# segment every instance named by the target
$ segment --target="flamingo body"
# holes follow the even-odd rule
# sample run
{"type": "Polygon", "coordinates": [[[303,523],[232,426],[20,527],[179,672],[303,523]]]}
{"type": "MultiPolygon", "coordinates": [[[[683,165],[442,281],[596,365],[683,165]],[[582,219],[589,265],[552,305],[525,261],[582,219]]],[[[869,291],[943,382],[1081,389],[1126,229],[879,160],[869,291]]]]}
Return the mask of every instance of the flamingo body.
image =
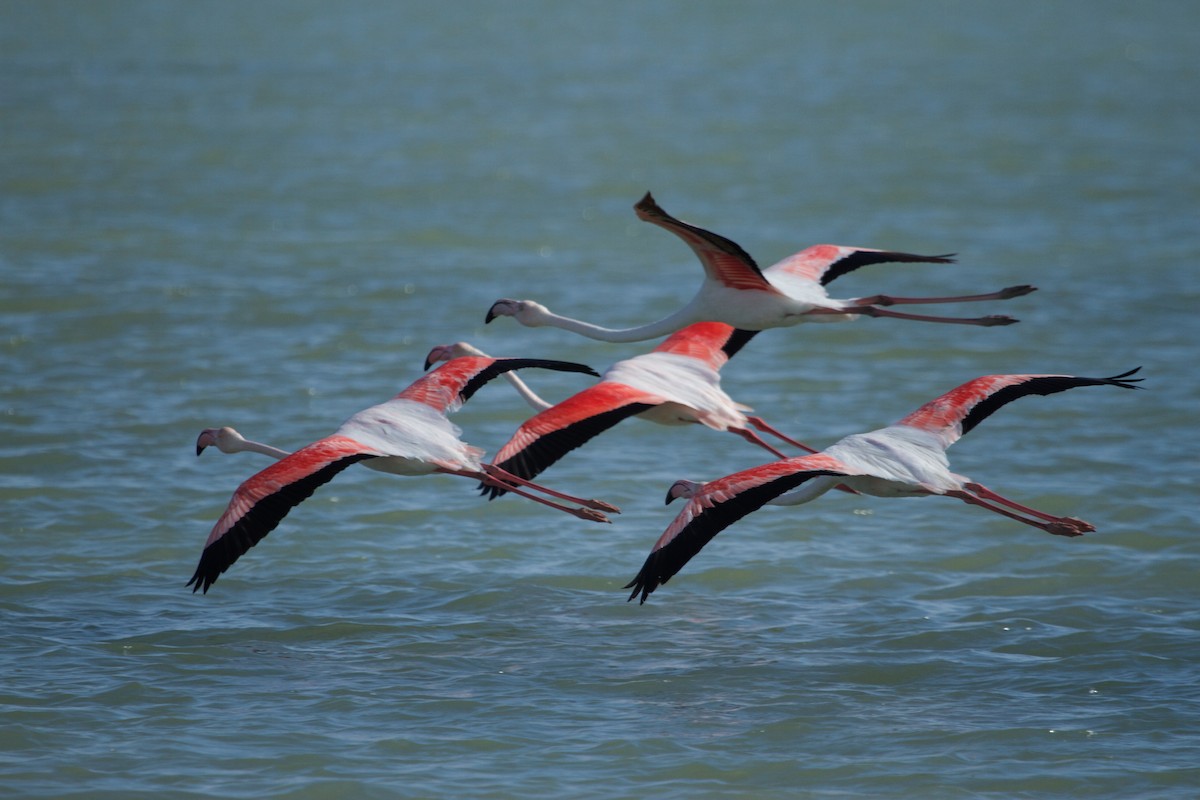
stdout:
{"type": "Polygon", "coordinates": [[[468,469],[479,470],[485,450],[463,443],[460,438],[461,429],[435,408],[425,403],[399,396],[391,400],[356,413],[339,427],[335,435],[355,442],[362,452],[369,453],[376,459],[364,465],[378,471],[407,476],[427,475],[442,470],[468,469]]]}

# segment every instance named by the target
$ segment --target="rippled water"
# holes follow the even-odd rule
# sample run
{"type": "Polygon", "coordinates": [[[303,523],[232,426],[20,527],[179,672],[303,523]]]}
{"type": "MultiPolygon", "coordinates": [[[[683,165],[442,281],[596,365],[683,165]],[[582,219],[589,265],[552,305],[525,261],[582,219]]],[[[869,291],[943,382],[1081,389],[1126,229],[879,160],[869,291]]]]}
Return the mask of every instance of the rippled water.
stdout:
{"type": "MultiPolygon", "coordinates": [[[[1055,3],[1017,8],[953,3],[501,5],[5,3],[0,6],[0,305],[2,320],[0,631],[0,790],[9,797],[1189,797],[1200,787],[1200,662],[1196,527],[1197,182],[1197,13],[1190,4],[1055,3]],[[299,447],[414,380],[431,345],[464,338],[495,354],[579,359],[600,368],[651,345],[610,345],[481,318],[497,296],[536,297],[561,312],[617,327],[656,319],[694,292],[700,271],[678,240],[635,219],[629,206],[648,188],[670,212],[735,238],[766,265],[816,240],[960,255],[957,266],[882,265],[842,279],[835,294],[963,294],[1031,281],[1040,292],[993,309],[1021,316],[1021,325],[981,330],[881,320],[765,332],[725,369],[726,389],[780,427],[817,445],[892,421],[963,380],[995,371],[1110,375],[1142,364],[1146,391],[1087,389],[1010,405],[953,448],[954,468],[1037,507],[1092,520],[1098,533],[1066,541],[950,501],[829,497],[797,509],[765,509],[731,528],[640,608],[621,591],[671,517],[662,493],[678,477],[713,478],[763,461],[756,449],[720,433],[626,422],[545,473],[547,484],[613,501],[625,510],[611,527],[592,526],[510,497],[488,504],[457,478],[402,479],[353,468],[313,496],[202,597],[182,586],[232,489],[265,460],[191,451],[199,428],[226,423],[280,447],[299,447]]],[[[498,381],[455,416],[468,441],[495,451],[530,412],[498,381]]],[[[529,374],[541,393],[558,399],[581,387],[579,375],[529,374]]]]}

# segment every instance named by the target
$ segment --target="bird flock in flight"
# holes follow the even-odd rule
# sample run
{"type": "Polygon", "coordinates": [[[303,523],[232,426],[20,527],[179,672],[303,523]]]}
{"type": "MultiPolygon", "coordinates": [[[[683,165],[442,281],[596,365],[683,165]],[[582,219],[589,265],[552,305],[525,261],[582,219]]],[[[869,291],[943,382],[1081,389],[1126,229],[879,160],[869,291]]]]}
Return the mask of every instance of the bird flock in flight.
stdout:
{"type": "Polygon", "coordinates": [[[1089,522],[1032,509],[949,469],[946,449],[1005,404],[1029,395],[1048,395],[1083,386],[1137,387],[1136,369],[1106,378],[1034,374],[987,375],[959,385],[887,427],[846,437],[821,452],[782,433],[721,390],[720,368],[762,330],[811,322],[843,322],[866,316],[974,326],[1008,325],[1018,321],[1003,315],[963,318],[899,312],[894,306],[1005,300],[1034,292],[1034,286],[1020,285],[984,294],[943,297],[870,296],[847,299],[830,298],[825,286],[844,274],[871,264],[897,262],[952,263],[952,257],[816,244],[762,270],[734,241],[669,216],[648,192],[634,207],[639,218],[679,236],[699,258],[706,276],[693,300],[659,321],[628,329],[612,329],[555,314],[533,300],[498,299],[487,312],[486,323],[507,316],[528,327],[553,326],[606,342],[631,342],[666,337],[653,351],[614,363],[602,376],[583,364],[543,359],[490,357],[465,342],[433,347],[425,362],[426,373],[392,399],[354,414],[330,435],[290,453],[243,437],[231,427],[205,429],[196,442],[197,456],[210,445],[225,453],[258,452],[277,460],[241,483],[210,533],[189,586],[206,593],[221,574],[276,527],[292,508],[354,463],[397,475],[449,474],[472,478],[490,499],[510,492],[588,521],[607,523],[616,506],[559,492],[533,480],[563,457],[632,415],[665,425],[699,424],[736,435],[772,454],[770,462],[705,482],[678,480],[666,493],[667,504],[680,497],[687,502],[654,545],[636,577],[624,587],[643,602],[723,530],[763,506],[804,504],[831,490],[882,497],[949,496],[1058,536],[1074,537],[1096,530],[1089,522]],[[486,383],[502,375],[537,412],[523,423],[489,463],[480,448],[467,444],[448,417],[486,383]],[[540,398],[515,373],[525,367],[583,373],[601,380],[554,405],[540,398]],[[778,443],[805,450],[806,455],[789,457],[778,443]]]}

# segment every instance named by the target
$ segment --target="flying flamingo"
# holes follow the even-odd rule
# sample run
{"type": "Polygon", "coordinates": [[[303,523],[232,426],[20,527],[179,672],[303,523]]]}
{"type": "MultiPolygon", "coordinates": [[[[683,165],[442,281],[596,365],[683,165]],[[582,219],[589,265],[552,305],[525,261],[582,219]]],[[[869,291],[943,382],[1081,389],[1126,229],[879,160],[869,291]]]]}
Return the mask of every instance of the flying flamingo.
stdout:
{"type": "Polygon", "coordinates": [[[666,335],[698,321],[720,321],[742,330],[755,331],[804,323],[846,321],[864,316],[985,326],[1006,325],[1017,321],[1001,314],[970,319],[901,313],[884,307],[895,305],[1005,300],[1035,291],[1035,287],[1024,285],[1008,287],[997,292],[965,296],[908,298],[879,295],[843,300],[830,298],[824,286],[846,273],[870,264],[896,262],[953,263],[949,255],[933,256],[833,245],[813,245],[764,270],[734,241],[669,216],[648,193],[634,207],[639,218],[675,233],[694,251],[702,263],[706,276],[697,294],[685,307],[656,322],[628,329],[611,329],[551,313],[545,306],[531,300],[497,300],[486,314],[485,323],[499,316],[510,316],[526,327],[554,326],[591,338],[611,342],[641,341],[666,335]]]}
{"type": "Polygon", "coordinates": [[[197,441],[197,454],[212,443],[227,453],[251,449],[280,459],[241,484],[209,535],[196,570],[187,585],[205,592],[227,568],[280,523],[289,511],[340,472],[360,460],[369,468],[400,475],[450,474],[476,479],[488,486],[497,486],[589,521],[608,522],[602,511],[619,512],[615,507],[600,501],[583,499],[560,493],[510,474],[500,468],[482,461],[483,450],[460,441],[461,430],[446,418],[489,380],[511,370],[534,367],[598,375],[586,365],[538,359],[501,359],[467,357],[455,359],[425,375],[390,400],[354,414],[331,435],[290,453],[245,439],[231,429],[205,430],[197,441]],[[530,493],[529,489],[585,507],[567,507],[530,493]]]}
{"type": "Polygon", "coordinates": [[[1092,524],[1075,518],[1054,516],[1025,506],[949,470],[945,449],[1002,406],[1027,395],[1047,395],[1082,386],[1112,385],[1136,390],[1138,368],[1119,375],[1100,379],[1058,375],[991,375],[974,379],[929,402],[891,426],[866,433],[847,436],[819,454],[765,464],[704,483],[681,479],[668,490],[667,503],[678,497],[688,498],[688,503],[660,537],[636,577],[624,588],[632,588],[631,600],[640,593],[642,603],[661,584],[670,579],[720,531],[764,505],[798,505],[814,499],[840,483],[860,492],[881,497],[950,496],[1056,535],[1072,537],[1096,530],[1092,524]]]}
{"type": "MultiPolygon", "coordinates": [[[[605,372],[600,381],[551,407],[521,384],[517,387],[531,404],[544,410],[527,420],[495,455],[496,465],[525,479],[532,479],[571,451],[631,415],[664,425],[702,424],[717,431],[729,431],[769,451],[778,458],[788,457],[755,433],[751,427],[812,453],[816,450],[779,432],[759,417],[745,414],[752,409],[736,402],[720,388],[719,369],[756,333],[736,330],[722,322],[695,323],[675,333],[649,353],[617,362],[605,372]]],[[[464,343],[434,347],[426,363],[475,350],[464,343]]],[[[504,493],[505,487],[493,485],[483,488],[492,498],[504,493]]]]}

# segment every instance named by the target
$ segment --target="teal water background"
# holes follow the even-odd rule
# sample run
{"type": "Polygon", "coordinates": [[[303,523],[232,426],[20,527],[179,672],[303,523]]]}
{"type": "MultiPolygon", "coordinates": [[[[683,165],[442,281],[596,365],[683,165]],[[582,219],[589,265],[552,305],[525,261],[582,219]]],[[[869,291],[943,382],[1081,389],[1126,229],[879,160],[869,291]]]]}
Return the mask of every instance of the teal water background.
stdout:
{"type": "MultiPolygon", "coordinates": [[[[1200,7],[1188,2],[916,3],[622,3],[4,2],[0,7],[0,786],[4,797],[105,798],[844,798],[1184,798],[1200,794],[1200,545],[1196,542],[1200,215],[1200,7]],[[692,296],[701,274],[689,250],[630,210],[647,189],[673,214],[733,237],[765,265],[817,241],[959,255],[957,265],[878,265],[837,281],[834,295],[972,293],[1028,281],[1040,291],[1002,304],[947,310],[1018,315],[1021,324],[987,330],[883,320],[767,331],[724,369],[725,388],[779,427],[816,445],[893,421],[939,393],[982,373],[1043,372],[1106,376],[1142,365],[1146,391],[1085,389],[1007,406],[950,451],[954,468],[1033,506],[1093,521],[1096,534],[1062,540],[948,499],[893,501],[835,495],[796,509],[765,509],[731,528],[640,608],[621,591],[675,512],[661,497],[677,477],[711,478],[764,461],[758,450],[725,433],[625,422],[543,474],[546,483],[623,507],[612,527],[589,525],[512,497],[486,504],[459,478],[403,479],[352,468],[305,503],[202,597],[183,588],[213,521],[261,456],[192,452],[200,428],[226,424],[280,447],[297,448],[415,380],[431,345],[465,339],[494,354],[576,359],[602,369],[653,344],[610,345],[482,317],[496,297],[534,297],[559,312],[618,328],[656,319],[692,296]]],[[[500,381],[483,389],[455,418],[467,440],[494,452],[530,412],[500,381]]],[[[555,400],[581,388],[579,376],[531,372],[529,382],[555,400]]]]}

